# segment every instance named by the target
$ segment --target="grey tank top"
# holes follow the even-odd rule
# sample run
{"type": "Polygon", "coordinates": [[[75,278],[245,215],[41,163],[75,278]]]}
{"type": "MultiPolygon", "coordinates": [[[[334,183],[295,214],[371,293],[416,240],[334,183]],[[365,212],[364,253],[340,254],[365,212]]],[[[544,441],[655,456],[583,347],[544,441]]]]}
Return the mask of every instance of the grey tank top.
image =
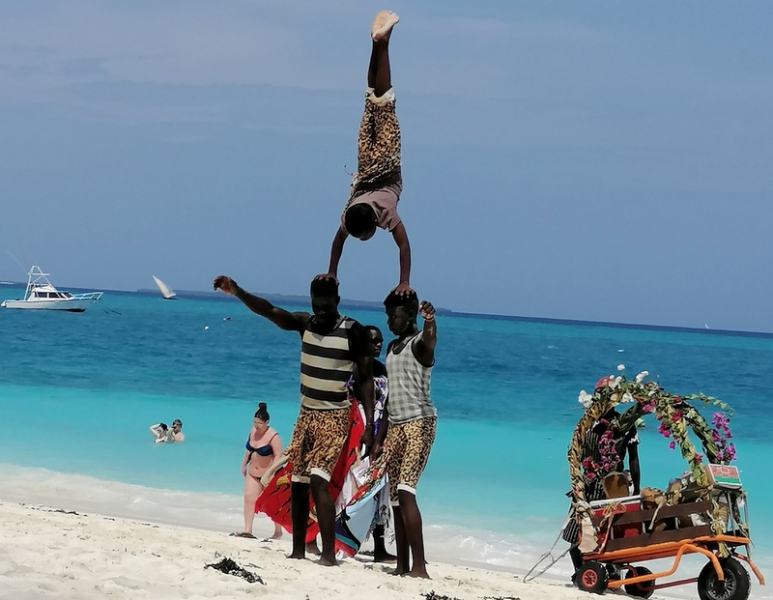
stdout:
{"type": "Polygon", "coordinates": [[[430,397],[430,379],[431,369],[420,364],[414,355],[413,346],[421,333],[408,339],[405,346],[397,355],[394,351],[394,345],[387,354],[386,361],[387,375],[389,384],[388,414],[390,423],[397,424],[405,423],[424,418],[438,416],[430,397]]]}

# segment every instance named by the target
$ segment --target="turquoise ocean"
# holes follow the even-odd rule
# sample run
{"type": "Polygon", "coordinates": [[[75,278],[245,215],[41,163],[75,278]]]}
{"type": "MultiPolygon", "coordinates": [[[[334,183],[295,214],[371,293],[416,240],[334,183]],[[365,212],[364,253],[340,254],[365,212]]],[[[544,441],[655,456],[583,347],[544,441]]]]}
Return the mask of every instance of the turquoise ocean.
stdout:
{"type": "MultiPolygon", "coordinates": [[[[0,500],[25,502],[228,531],[240,528],[242,479],[240,469],[244,445],[258,401],[267,401],[273,425],[288,442],[298,408],[299,338],[254,315],[233,298],[182,298],[172,303],[152,294],[110,292],[83,314],[0,309],[0,500]],[[154,445],[148,426],[181,418],[187,442],[176,445],[154,445]]],[[[565,455],[572,432],[582,412],[576,396],[623,363],[629,378],[646,369],[666,390],[684,394],[703,392],[728,402],[738,414],[731,420],[742,478],[747,491],[755,562],[773,578],[773,478],[768,470],[773,458],[773,335],[699,331],[467,315],[439,316],[437,360],[432,376],[432,395],[439,414],[437,441],[417,492],[424,519],[430,560],[483,563],[495,568],[528,569],[554,542],[567,512],[568,469],[565,455]]],[[[641,433],[642,485],[663,488],[687,468],[677,452],[669,449],[654,420],[641,433]]],[[[378,325],[389,340],[383,311],[341,310],[362,323],[378,325]]],[[[24,289],[2,286],[0,299],[20,296],[24,289]]],[[[570,571],[566,558],[549,572],[561,578],[570,571]]],[[[773,597],[754,581],[753,598],[773,597]]],[[[258,533],[271,531],[266,519],[257,519],[258,533]]],[[[559,541],[556,554],[566,549],[559,541]]]]}

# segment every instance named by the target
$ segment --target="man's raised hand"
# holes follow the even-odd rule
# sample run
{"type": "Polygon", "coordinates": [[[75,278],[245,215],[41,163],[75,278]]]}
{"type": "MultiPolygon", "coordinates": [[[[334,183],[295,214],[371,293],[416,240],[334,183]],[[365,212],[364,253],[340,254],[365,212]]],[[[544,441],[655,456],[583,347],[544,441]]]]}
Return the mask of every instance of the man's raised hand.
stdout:
{"type": "Polygon", "coordinates": [[[422,301],[419,308],[421,316],[426,321],[430,321],[434,320],[435,316],[435,308],[430,302],[426,301],[422,301]]]}
{"type": "Polygon", "coordinates": [[[220,290],[225,293],[229,295],[234,295],[238,287],[235,281],[230,278],[226,276],[217,276],[213,282],[213,286],[214,290],[220,290]]]}

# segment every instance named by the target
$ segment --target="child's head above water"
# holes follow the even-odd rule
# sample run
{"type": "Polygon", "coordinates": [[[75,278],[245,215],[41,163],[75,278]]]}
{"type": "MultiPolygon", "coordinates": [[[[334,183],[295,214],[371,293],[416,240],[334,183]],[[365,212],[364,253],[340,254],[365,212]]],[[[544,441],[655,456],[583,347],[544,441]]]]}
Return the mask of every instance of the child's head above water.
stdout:
{"type": "Polygon", "coordinates": [[[352,206],[347,209],[344,217],[344,224],[347,232],[354,237],[364,241],[370,239],[375,233],[377,226],[377,218],[374,209],[369,205],[365,203],[359,203],[352,206]]]}

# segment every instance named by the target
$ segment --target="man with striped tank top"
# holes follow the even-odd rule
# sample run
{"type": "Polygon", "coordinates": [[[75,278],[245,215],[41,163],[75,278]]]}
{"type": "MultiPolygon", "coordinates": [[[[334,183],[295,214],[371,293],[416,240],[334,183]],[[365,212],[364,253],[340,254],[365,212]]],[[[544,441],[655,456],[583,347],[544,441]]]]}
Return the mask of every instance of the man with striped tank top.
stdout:
{"type": "Polygon", "coordinates": [[[430,397],[430,373],[434,363],[434,354],[437,338],[434,306],[424,300],[420,305],[415,291],[400,296],[394,290],[384,301],[389,329],[398,338],[390,343],[387,349],[386,366],[389,379],[389,397],[382,421],[386,426],[380,428],[373,452],[377,457],[383,450],[386,454],[391,503],[394,509],[395,535],[397,558],[395,574],[428,578],[424,553],[422,521],[416,498],[416,487],[427,462],[435,437],[437,413],[430,397]],[[419,312],[424,322],[421,331],[416,323],[419,312]]]}
{"type": "Polygon", "coordinates": [[[309,515],[309,492],[314,500],[322,543],[320,563],[327,566],[335,565],[335,507],[329,488],[331,474],[347,439],[349,424],[350,400],[346,389],[355,365],[361,375],[358,384],[357,396],[365,412],[366,427],[360,442],[365,449],[363,456],[368,454],[373,443],[373,394],[372,357],[367,330],[356,321],[339,314],[338,283],[330,279],[315,279],[310,286],[312,313],[287,311],[243,290],[230,278],[221,275],[213,281],[214,288],[240,299],[251,311],[269,320],[283,330],[299,332],[302,340],[301,365],[301,408],[287,453],[292,464],[291,509],[293,547],[289,558],[305,559],[306,533],[309,515]]]}

